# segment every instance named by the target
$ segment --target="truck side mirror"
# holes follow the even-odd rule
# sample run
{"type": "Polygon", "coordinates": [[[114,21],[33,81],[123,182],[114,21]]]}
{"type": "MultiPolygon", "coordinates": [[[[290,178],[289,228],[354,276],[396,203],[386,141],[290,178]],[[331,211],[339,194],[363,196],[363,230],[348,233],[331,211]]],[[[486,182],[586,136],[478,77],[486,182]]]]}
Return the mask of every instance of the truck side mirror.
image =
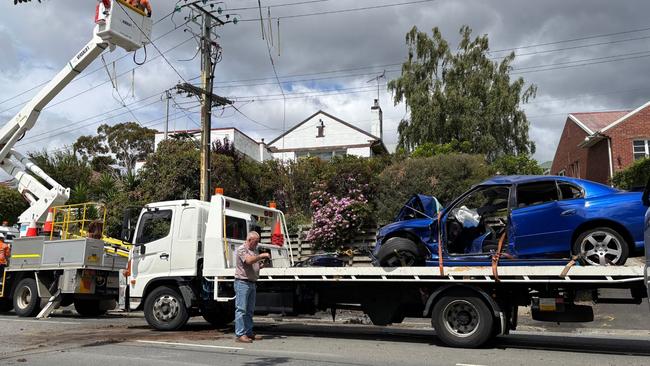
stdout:
{"type": "Polygon", "coordinates": [[[127,243],[133,243],[135,231],[135,229],[140,208],[135,208],[131,207],[124,210],[121,234],[121,240],[127,243]]]}

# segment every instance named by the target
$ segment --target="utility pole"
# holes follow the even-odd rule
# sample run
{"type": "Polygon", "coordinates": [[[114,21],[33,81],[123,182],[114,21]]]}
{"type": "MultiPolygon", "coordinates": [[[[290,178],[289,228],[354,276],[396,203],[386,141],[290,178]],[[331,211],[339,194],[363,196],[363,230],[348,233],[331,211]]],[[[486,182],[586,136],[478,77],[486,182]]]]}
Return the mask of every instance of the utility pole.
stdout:
{"type": "Polygon", "coordinates": [[[169,112],[169,105],[171,97],[170,89],[165,91],[166,99],[166,116],[165,123],[164,136],[164,140],[168,140],[168,136],[169,112]]]}
{"type": "Polygon", "coordinates": [[[218,17],[224,12],[218,4],[222,1],[210,0],[196,0],[182,5],[176,5],[174,12],[178,12],[187,6],[192,12],[186,19],[193,22],[200,17],[202,21],[201,26],[202,30],[201,35],[201,88],[185,83],[177,85],[177,89],[200,97],[201,103],[201,148],[200,183],[200,200],[209,201],[211,196],[210,171],[211,165],[210,161],[211,131],[211,111],[213,106],[233,104],[231,100],[213,95],[214,64],[218,60],[219,46],[212,38],[212,26],[224,26],[227,23],[237,24],[238,18],[225,13],[225,21],[218,17]]]}
{"type": "Polygon", "coordinates": [[[210,171],[211,119],[213,80],[212,51],[211,30],[212,18],[209,16],[203,16],[203,26],[202,39],[203,37],[201,72],[202,87],[205,92],[202,96],[201,117],[201,124],[202,132],[201,137],[200,174],[200,200],[209,201],[211,196],[210,171]]]}

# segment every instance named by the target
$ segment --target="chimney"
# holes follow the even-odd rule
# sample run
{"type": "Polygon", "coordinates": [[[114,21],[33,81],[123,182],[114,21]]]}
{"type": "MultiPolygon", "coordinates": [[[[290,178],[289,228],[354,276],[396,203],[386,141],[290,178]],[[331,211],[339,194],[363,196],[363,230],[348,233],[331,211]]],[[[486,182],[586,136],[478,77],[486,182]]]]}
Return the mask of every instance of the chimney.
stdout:
{"type": "Polygon", "coordinates": [[[259,160],[260,162],[264,162],[264,151],[266,148],[266,146],[264,138],[262,138],[260,143],[259,144],[259,160]]]}
{"type": "Polygon", "coordinates": [[[374,99],[374,104],[371,108],[371,129],[370,133],[374,136],[377,137],[381,140],[383,140],[383,113],[380,106],[378,99],[374,99]]]}

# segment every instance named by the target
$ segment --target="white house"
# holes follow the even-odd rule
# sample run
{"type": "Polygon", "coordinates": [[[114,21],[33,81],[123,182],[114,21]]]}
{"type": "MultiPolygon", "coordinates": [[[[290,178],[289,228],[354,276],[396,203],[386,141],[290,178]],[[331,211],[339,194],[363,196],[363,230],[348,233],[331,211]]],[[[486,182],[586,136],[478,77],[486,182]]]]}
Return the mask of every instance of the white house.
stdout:
{"type": "Polygon", "coordinates": [[[268,144],[274,158],[286,161],[308,156],[317,156],[324,160],[328,160],[335,156],[344,155],[353,155],[363,157],[369,157],[388,153],[383,141],[382,111],[376,99],[371,109],[371,133],[365,131],[349,123],[320,110],[309,117],[275,139],[268,144]]]}
{"type": "MultiPolygon", "coordinates": [[[[273,157],[266,146],[263,140],[259,142],[256,141],[236,128],[215,128],[211,130],[210,142],[214,143],[218,140],[223,142],[225,138],[233,145],[236,151],[256,161],[261,162],[267,160],[274,158],[273,157]]],[[[188,134],[198,141],[201,139],[201,129],[187,130],[168,131],[168,137],[177,134],[188,134]]],[[[155,135],[155,143],[154,148],[157,149],[158,144],[164,140],[164,132],[157,132],[155,135]]]]}

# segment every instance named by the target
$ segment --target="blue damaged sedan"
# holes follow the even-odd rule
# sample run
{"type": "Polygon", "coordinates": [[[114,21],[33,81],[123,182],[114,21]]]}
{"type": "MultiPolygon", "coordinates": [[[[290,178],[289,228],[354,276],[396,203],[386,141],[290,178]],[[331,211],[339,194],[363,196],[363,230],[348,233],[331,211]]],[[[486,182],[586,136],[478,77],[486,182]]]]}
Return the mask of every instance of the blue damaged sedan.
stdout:
{"type": "MultiPolygon", "coordinates": [[[[644,217],[647,208],[641,200],[642,192],[626,192],[598,183],[580,179],[558,176],[496,176],[475,186],[452,202],[441,212],[439,220],[432,219],[430,229],[418,235],[406,234],[397,227],[392,231],[383,230],[372,255],[376,265],[389,266],[418,265],[438,265],[438,243],[442,243],[442,257],[446,265],[487,265],[496,251],[501,250],[503,260],[499,264],[552,264],[565,263],[574,256],[578,256],[581,262],[588,265],[623,265],[629,256],[643,251],[644,217]]],[[[402,221],[402,226],[408,226],[408,222],[402,221]]]]}

